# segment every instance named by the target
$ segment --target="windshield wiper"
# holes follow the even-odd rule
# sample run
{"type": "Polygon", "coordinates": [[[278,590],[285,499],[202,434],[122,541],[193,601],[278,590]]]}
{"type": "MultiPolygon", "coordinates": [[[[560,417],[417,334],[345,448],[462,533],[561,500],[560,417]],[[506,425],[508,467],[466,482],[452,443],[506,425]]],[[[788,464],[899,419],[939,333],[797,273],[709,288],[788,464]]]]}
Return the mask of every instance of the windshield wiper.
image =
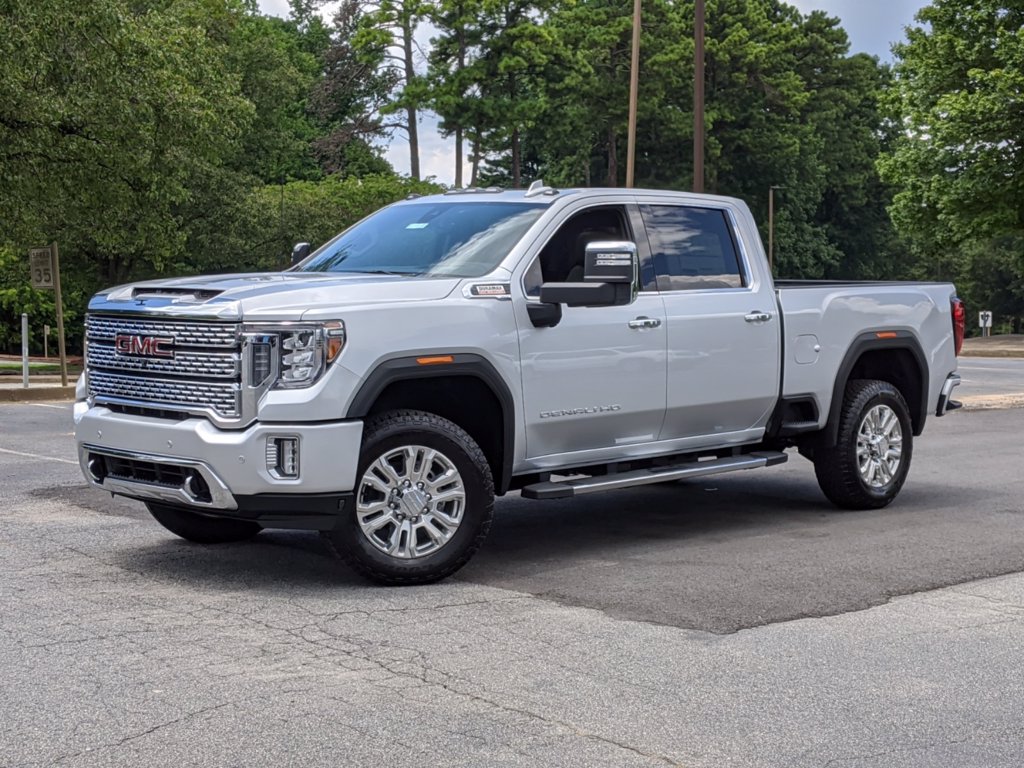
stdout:
{"type": "Polygon", "coordinates": [[[419,272],[415,272],[380,269],[361,269],[359,270],[343,270],[347,272],[359,274],[375,274],[401,276],[419,276],[424,273],[419,272]]]}

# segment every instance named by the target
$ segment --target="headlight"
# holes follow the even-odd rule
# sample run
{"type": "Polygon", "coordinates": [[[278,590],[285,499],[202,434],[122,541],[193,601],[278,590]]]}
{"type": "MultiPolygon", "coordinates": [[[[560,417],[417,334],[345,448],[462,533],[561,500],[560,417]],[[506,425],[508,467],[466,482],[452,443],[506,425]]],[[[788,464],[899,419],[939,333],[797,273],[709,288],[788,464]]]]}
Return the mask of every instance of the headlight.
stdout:
{"type": "Polygon", "coordinates": [[[276,376],[272,385],[276,388],[302,388],[312,385],[343,350],[345,339],[344,325],[340,320],[316,324],[292,323],[260,325],[249,334],[249,386],[258,386],[276,371],[276,376]]]}

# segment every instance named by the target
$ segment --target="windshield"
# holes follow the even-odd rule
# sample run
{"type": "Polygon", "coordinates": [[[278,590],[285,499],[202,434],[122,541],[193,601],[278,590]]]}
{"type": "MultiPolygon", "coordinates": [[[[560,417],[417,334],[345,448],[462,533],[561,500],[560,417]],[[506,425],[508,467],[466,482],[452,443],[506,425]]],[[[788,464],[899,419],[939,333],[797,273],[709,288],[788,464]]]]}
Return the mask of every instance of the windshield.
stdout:
{"type": "Polygon", "coordinates": [[[463,203],[429,202],[403,205],[386,208],[355,225],[327,244],[297,269],[304,272],[363,273],[381,273],[426,276],[479,277],[493,270],[545,210],[546,205],[503,202],[478,202],[463,203]]]}

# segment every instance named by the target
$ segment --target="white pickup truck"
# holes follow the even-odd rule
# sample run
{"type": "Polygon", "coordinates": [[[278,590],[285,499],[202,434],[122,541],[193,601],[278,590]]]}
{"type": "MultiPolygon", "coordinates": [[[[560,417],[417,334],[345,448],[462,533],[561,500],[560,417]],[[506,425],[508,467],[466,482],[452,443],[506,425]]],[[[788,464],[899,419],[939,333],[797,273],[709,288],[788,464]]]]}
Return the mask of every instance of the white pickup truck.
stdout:
{"type": "Polygon", "coordinates": [[[157,521],[179,536],[202,544],[240,540],[272,527],[321,530],[341,557],[368,577],[384,583],[411,584],[441,579],[464,565],[485,540],[496,497],[517,489],[525,498],[549,499],[780,464],[792,447],[813,462],[820,487],[833,504],[856,509],[883,507],[897,497],[910,467],[913,441],[929,417],[959,406],[952,398],[965,309],[949,283],[774,282],[751,213],[739,200],[706,195],[624,189],[555,190],[536,183],[526,191],[471,189],[402,201],[378,211],[314,251],[298,244],[292,269],[279,273],[189,277],[127,285],[100,292],[88,306],[86,363],[74,415],[82,471],[95,488],[144,501],[157,521]]]}

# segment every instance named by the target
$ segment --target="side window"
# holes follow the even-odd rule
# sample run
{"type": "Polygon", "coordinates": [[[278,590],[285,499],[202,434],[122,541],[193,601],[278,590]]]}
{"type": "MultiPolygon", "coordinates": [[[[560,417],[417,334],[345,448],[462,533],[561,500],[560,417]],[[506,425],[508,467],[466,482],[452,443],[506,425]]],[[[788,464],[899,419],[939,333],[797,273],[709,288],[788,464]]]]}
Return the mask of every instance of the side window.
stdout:
{"type": "Polygon", "coordinates": [[[669,205],[642,205],[641,210],[651,247],[658,289],[662,291],[737,288],[745,286],[747,282],[741,266],[731,226],[723,210],[669,205]]]}
{"type": "Polygon", "coordinates": [[[524,286],[527,296],[538,297],[542,282],[577,282],[583,280],[585,248],[588,243],[600,240],[634,240],[626,223],[625,210],[617,205],[585,210],[574,215],[555,232],[527,270],[524,277],[524,286]]]}

